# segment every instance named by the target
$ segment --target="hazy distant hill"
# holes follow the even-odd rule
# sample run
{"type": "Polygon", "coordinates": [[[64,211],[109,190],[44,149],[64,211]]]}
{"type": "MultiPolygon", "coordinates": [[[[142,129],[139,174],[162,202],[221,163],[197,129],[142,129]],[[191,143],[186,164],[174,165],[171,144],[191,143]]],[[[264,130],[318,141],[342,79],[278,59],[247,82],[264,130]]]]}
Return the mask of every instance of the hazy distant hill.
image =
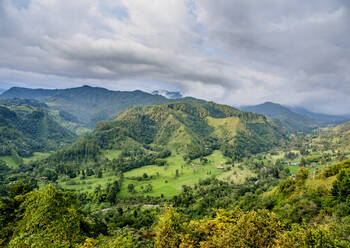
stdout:
{"type": "MultiPolygon", "coordinates": [[[[32,99],[36,99],[47,104],[50,108],[52,113],[56,115],[58,119],[74,123],[73,127],[80,126],[93,128],[98,121],[105,120],[109,120],[114,118],[123,111],[132,106],[141,106],[166,103],[173,101],[172,99],[168,99],[163,96],[146,93],[138,90],[134,91],[113,91],[97,87],[84,86],[82,87],[56,90],[36,89],[31,89],[14,87],[3,93],[0,98],[7,99],[11,98],[32,99]]],[[[194,99],[188,98],[183,98],[184,101],[194,99]]]]}
{"type": "Polygon", "coordinates": [[[67,144],[71,143],[76,137],[74,134],[61,126],[48,115],[47,112],[40,108],[41,106],[46,107],[43,104],[32,100],[21,101],[16,100],[14,101],[0,101],[0,156],[7,155],[18,154],[21,156],[31,156],[33,152],[54,150],[62,147],[67,144]]]}
{"type": "Polygon", "coordinates": [[[261,114],[265,115],[269,117],[280,121],[282,125],[292,131],[309,131],[313,128],[317,126],[317,124],[314,120],[307,116],[296,113],[285,107],[279,104],[274,103],[270,102],[265,102],[265,103],[253,106],[247,106],[241,107],[242,110],[261,114]]]}
{"type": "Polygon", "coordinates": [[[5,99],[15,98],[26,99],[31,99],[42,100],[57,93],[62,90],[41,89],[34,89],[18,87],[12,87],[1,94],[0,98],[5,99]]]}
{"type": "Polygon", "coordinates": [[[318,123],[322,125],[340,124],[341,123],[345,121],[350,119],[350,118],[345,116],[329,115],[325,114],[317,113],[312,112],[302,107],[290,106],[287,107],[294,112],[308,117],[312,119],[318,123]]]}
{"type": "Polygon", "coordinates": [[[3,89],[0,89],[0,94],[4,92],[5,91],[7,90],[3,89]]]}

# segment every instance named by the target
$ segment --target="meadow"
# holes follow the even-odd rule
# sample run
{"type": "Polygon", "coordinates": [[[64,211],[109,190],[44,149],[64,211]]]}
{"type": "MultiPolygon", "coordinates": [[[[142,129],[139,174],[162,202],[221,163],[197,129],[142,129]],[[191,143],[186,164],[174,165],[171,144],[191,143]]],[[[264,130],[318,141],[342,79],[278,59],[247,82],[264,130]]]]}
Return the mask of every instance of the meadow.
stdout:
{"type": "Polygon", "coordinates": [[[31,162],[46,158],[47,157],[51,154],[50,153],[40,152],[35,152],[34,151],[33,156],[25,158],[26,157],[21,157],[17,155],[5,156],[0,156],[0,160],[3,160],[10,168],[15,169],[22,163],[27,164],[30,162],[31,162]]]}
{"type": "MultiPolygon", "coordinates": [[[[215,151],[210,155],[205,157],[208,162],[202,164],[198,158],[187,164],[179,153],[166,158],[168,164],[164,166],[150,165],[141,167],[124,173],[121,187],[120,196],[125,197],[135,195],[163,196],[165,198],[169,198],[180,193],[184,185],[189,186],[193,186],[201,180],[211,177],[217,177],[223,180],[229,180],[238,183],[242,183],[246,177],[253,175],[250,170],[243,166],[232,167],[223,155],[221,151],[215,151]],[[134,190],[132,193],[127,189],[130,184],[134,184],[134,190]],[[151,185],[151,191],[149,185],[151,185]]],[[[82,192],[93,192],[98,185],[105,186],[118,178],[113,171],[104,171],[101,178],[97,178],[95,175],[87,177],[82,180],[79,176],[73,179],[63,178],[59,178],[58,183],[62,188],[82,192]]],[[[104,151],[104,156],[109,159],[117,158],[121,152],[113,150],[104,151]]]]}

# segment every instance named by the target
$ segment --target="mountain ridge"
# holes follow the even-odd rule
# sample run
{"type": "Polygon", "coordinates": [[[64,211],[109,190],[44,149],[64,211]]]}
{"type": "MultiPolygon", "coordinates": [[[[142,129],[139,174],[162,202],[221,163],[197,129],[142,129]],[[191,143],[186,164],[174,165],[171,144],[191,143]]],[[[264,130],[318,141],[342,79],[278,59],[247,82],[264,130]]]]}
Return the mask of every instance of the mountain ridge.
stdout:
{"type": "Polygon", "coordinates": [[[243,106],[239,108],[242,110],[262,114],[267,116],[270,118],[279,120],[283,126],[285,126],[289,130],[293,132],[309,132],[318,125],[311,118],[296,113],[292,111],[286,107],[282,105],[270,102],[266,102],[264,103],[252,106],[243,106]]]}
{"type": "Polygon", "coordinates": [[[270,102],[266,102],[261,104],[248,106],[241,106],[240,109],[242,110],[254,112],[258,113],[263,114],[269,117],[280,121],[283,126],[287,127],[287,129],[293,132],[300,131],[304,132],[308,132],[312,130],[317,127],[323,127],[331,125],[336,125],[342,123],[348,119],[344,116],[330,115],[312,112],[303,107],[289,106],[282,105],[277,103],[270,102]]]}
{"type": "Polygon", "coordinates": [[[75,129],[80,127],[87,128],[92,128],[100,121],[113,119],[128,108],[132,106],[143,106],[166,103],[180,100],[185,101],[193,101],[198,99],[187,97],[179,99],[168,99],[160,95],[153,95],[149,93],[138,90],[132,91],[114,91],[99,87],[94,87],[86,85],[80,87],[64,89],[53,89],[49,90],[41,89],[34,89],[14,87],[6,91],[0,95],[0,99],[18,98],[25,99],[35,99],[47,104],[55,115],[59,117],[70,115],[71,123],[75,129]]]}
{"type": "Polygon", "coordinates": [[[123,171],[126,171],[146,165],[154,164],[157,160],[174,153],[182,156],[184,160],[189,161],[211,154],[215,150],[221,150],[225,156],[234,160],[238,160],[249,154],[254,154],[265,151],[279,145],[285,137],[279,126],[274,122],[259,114],[244,112],[226,105],[221,105],[210,102],[176,102],[150,106],[132,107],[112,121],[99,122],[93,132],[80,138],[70,147],[57,152],[49,157],[43,166],[56,162],[69,164],[74,161],[78,170],[86,163],[98,163],[105,160],[103,156],[105,150],[117,151],[123,156],[114,162],[116,167],[123,171]],[[227,125],[227,122],[236,123],[235,125],[227,125]]]}

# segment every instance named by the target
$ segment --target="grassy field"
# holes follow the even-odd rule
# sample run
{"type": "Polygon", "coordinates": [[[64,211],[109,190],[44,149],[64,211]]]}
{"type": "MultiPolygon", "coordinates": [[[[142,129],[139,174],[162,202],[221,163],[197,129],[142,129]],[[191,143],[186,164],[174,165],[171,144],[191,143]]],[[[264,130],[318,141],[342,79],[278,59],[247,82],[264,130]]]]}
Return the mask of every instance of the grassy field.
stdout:
{"type": "Polygon", "coordinates": [[[35,152],[34,151],[33,156],[26,158],[22,158],[18,156],[10,155],[12,156],[0,156],[0,160],[1,160],[5,161],[7,165],[11,168],[18,168],[19,164],[21,164],[21,162],[26,163],[27,163],[48,157],[50,154],[51,153],[35,152]]]}
{"type": "MultiPolygon", "coordinates": [[[[200,179],[204,179],[213,176],[239,183],[243,181],[251,172],[243,167],[242,169],[236,168],[231,168],[229,172],[225,169],[232,166],[226,163],[226,159],[220,151],[214,151],[211,155],[207,156],[208,163],[199,165],[192,165],[192,163],[200,163],[199,159],[193,160],[191,164],[186,164],[181,155],[177,154],[167,158],[168,165],[162,166],[151,165],[132,170],[125,173],[121,189],[120,196],[142,195],[159,196],[163,194],[166,199],[180,193],[183,185],[191,186],[197,183],[200,179]],[[136,192],[131,194],[128,190],[128,184],[134,184],[136,192]],[[152,191],[146,193],[146,188],[150,183],[152,186],[152,191]],[[147,179],[144,178],[144,174],[147,174],[147,179]]],[[[80,176],[72,179],[59,178],[58,183],[62,188],[83,192],[92,192],[98,185],[105,186],[118,178],[113,171],[104,172],[102,178],[97,178],[93,175],[81,181],[80,176]]],[[[104,156],[110,159],[117,158],[121,152],[114,150],[109,150],[104,152],[104,156]]]]}
{"type": "Polygon", "coordinates": [[[117,159],[121,153],[121,151],[119,150],[105,150],[102,155],[104,157],[108,158],[110,160],[117,159]]]}
{"type": "Polygon", "coordinates": [[[243,166],[239,166],[239,163],[232,168],[231,169],[224,172],[220,175],[217,178],[224,181],[232,182],[239,184],[243,183],[247,177],[250,177],[256,175],[252,171],[243,166]]]}
{"type": "MultiPolygon", "coordinates": [[[[216,177],[227,173],[224,169],[229,165],[225,165],[226,159],[220,151],[214,151],[212,155],[207,156],[208,163],[200,165],[185,164],[181,155],[172,156],[168,158],[168,166],[159,167],[154,165],[142,167],[125,173],[120,196],[128,196],[131,194],[128,190],[128,185],[133,184],[136,190],[136,194],[141,194],[155,196],[159,196],[162,194],[166,197],[171,197],[181,192],[183,185],[191,186],[199,182],[199,180],[214,176],[216,177]],[[148,184],[152,184],[152,192],[144,192],[148,184]],[[138,180],[136,179],[142,177],[146,173],[149,179],[143,180],[138,180]],[[176,171],[178,171],[178,176],[176,176],[176,171]],[[150,179],[151,175],[153,179],[150,179]]],[[[236,174],[236,178],[240,177],[244,179],[247,173],[236,174]]],[[[194,163],[199,163],[199,158],[191,162],[194,163]]],[[[237,180],[238,183],[241,180],[237,180]]]]}
{"type": "Polygon", "coordinates": [[[118,178],[112,171],[103,173],[103,177],[102,178],[98,178],[94,175],[90,176],[85,179],[81,180],[79,175],[75,178],[71,179],[64,178],[60,178],[57,182],[62,188],[81,192],[93,192],[95,188],[99,185],[103,187],[107,185],[108,183],[112,183],[113,181],[118,179],[118,178]]]}
{"type": "Polygon", "coordinates": [[[1,155],[0,160],[3,160],[7,165],[9,167],[14,169],[18,167],[19,163],[18,159],[14,156],[2,156],[1,155]]]}
{"type": "Polygon", "coordinates": [[[23,157],[23,161],[24,163],[28,163],[34,161],[35,161],[46,158],[50,155],[50,153],[38,152],[34,152],[32,157],[24,158],[23,157]]]}

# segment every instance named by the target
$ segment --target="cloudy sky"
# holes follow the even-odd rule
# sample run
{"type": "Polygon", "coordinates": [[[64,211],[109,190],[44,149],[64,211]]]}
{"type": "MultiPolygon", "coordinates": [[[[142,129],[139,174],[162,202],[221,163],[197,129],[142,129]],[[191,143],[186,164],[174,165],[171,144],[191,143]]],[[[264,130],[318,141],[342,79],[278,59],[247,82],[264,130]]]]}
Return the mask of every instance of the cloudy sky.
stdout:
{"type": "Polygon", "coordinates": [[[149,91],[158,89],[179,90],[184,94],[232,105],[245,105],[271,101],[284,104],[305,106],[315,111],[330,113],[350,113],[350,0],[344,0],[181,0],[0,0],[0,89],[14,86],[56,88],[72,87],[87,84],[117,90],[131,90],[138,89],[149,91]]]}

